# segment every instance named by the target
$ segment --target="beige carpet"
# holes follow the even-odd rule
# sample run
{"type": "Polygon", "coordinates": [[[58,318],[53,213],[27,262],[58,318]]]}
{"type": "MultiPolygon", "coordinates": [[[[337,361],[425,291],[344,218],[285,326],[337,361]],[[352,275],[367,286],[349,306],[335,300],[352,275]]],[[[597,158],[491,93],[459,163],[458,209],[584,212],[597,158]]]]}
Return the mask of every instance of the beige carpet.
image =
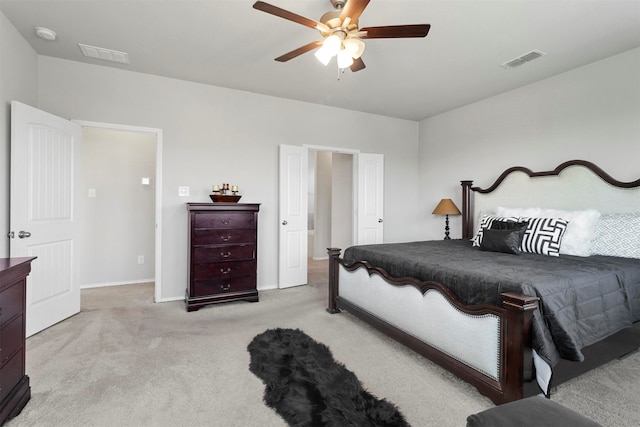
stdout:
{"type": "MultiPolygon", "coordinates": [[[[8,427],[29,426],[283,426],[284,422],[261,402],[265,386],[248,369],[249,357],[246,346],[256,334],[273,327],[299,328],[312,337],[330,347],[336,359],[354,372],[372,394],[395,403],[413,426],[464,426],[467,415],[492,407],[492,402],[476,393],[475,389],[346,313],[331,315],[325,312],[326,302],[325,268],[323,263],[315,263],[318,274],[310,274],[310,285],[288,289],[261,292],[259,303],[232,303],[207,307],[187,314],[183,302],[154,304],[152,284],[82,290],[82,313],[27,339],[27,373],[31,378],[32,398],[20,415],[8,423],[8,427]]],[[[640,426],[640,357],[637,353],[622,361],[616,361],[560,387],[554,399],[607,426],[640,426]]]]}

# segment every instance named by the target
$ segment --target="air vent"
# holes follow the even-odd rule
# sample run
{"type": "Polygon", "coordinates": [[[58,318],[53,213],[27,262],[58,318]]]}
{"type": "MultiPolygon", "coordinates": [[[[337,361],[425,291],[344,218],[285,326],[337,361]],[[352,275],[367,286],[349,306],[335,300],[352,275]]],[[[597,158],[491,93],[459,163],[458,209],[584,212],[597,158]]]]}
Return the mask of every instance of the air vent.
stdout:
{"type": "Polygon", "coordinates": [[[500,63],[501,67],[509,69],[517,67],[541,57],[542,56],[547,54],[538,50],[533,50],[518,57],[501,64],[500,63]]]}
{"type": "Polygon", "coordinates": [[[79,43],[79,46],[84,56],[109,61],[127,64],[129,63],[129,58],[127,53],[99,47],[91,46],[79,43]]]}

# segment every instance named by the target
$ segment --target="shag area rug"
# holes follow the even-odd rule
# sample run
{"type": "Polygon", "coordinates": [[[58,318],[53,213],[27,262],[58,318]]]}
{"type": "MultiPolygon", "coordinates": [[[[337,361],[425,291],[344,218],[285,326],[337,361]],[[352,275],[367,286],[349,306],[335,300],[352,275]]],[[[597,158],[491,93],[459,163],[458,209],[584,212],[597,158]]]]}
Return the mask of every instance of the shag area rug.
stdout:
{"type": "Polygon", "coordinates": [[[355,375],[341,364],[335,361],[328,347],[315,341],[298,329],[278,329],[267,330],[256,336],[248,346],[250,357],[249,369],[266,384],[264,401],[292,426],[409,426],[404,417],[392,403],[377,398],[365,390],[355,375]]]}

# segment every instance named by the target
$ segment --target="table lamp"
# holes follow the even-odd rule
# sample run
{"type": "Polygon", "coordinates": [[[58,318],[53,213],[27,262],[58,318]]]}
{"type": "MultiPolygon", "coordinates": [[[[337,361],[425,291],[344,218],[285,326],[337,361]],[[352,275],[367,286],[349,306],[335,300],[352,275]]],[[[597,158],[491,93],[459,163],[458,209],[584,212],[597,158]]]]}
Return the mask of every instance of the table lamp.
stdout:
{"type": "Polygon", "coordinates": [[[460,215],[461,213],[457,207],[451,199],[442,199],[432,213],[438,215],[445,215],[445,235],[444,240],[449,240],[449,215],[460,215]]]}

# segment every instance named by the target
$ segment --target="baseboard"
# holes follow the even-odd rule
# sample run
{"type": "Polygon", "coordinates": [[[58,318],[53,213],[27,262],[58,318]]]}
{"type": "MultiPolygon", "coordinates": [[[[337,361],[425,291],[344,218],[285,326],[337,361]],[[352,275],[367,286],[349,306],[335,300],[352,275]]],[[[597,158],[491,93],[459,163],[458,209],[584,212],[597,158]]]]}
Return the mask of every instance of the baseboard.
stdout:
{"type": "Polygon", "coordinates": [[[111,282],[91,284],[80,285],[80,289],[84,289],[104,287],[113,286],[118,286],[127,285],[138,284],[154,282],[156,280],[153,278],[146,279],[132,280],[127,281],[111,282]]]}

